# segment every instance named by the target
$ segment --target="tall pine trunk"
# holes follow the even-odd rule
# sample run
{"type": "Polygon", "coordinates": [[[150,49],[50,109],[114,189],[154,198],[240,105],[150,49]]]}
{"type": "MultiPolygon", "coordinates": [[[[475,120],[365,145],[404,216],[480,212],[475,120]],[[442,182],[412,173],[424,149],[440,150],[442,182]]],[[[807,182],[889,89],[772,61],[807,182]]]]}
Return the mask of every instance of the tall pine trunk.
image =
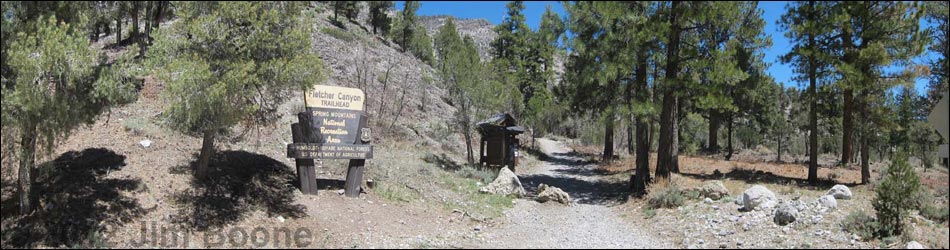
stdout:
{"type": "Polygon", "coordinates": [[[730,115],[727,122],[727,138],[727,145],[727,154],[725,158],[729,162],[734,153],[733,140],[733,136],[734,128],[733,123],[732,116],[730,115]]]}
{"type": "Polygon", "coordinates": [[[853,115],[854,103],[853,92],[850,88],[846,88],[843,93],[844,97],[843,124],[842,130],[843,130],[842,148],[841,155],[841,161],[842,165],[846,165],[851,162],[853,150],[853,115]]]}
{"type": "MultiPolygon", "coordinates": [[[[645,193],[647,185],[650,181],[649,163],[650,133],[648,126],[650,122],[648,118],[642,116],[635,118],[636,135],[635,174],[632,181],[633,193],[639,195],[645,193]]],[[[646,67],[647,67],[646,56],[642,54],[638,57],[639,61],[636,70],[635,81],[638,100],[644,102],[648,101],[649,96],[647,92],[646,67]]]]}
{"type": "Polygon", "coordinates": [[[139,32],[138,28],[139,26],[139,18],[138,18],[140,6],[140,2],[136,1],[135,0],[132,4],[131,14],[132,22],[132,29],[130,32],[130,38],[135,38],[138,36],[139,32]]]}
{"type": "MultiPolygon", "coordinates": [[[[808,153],[809,157],[808,172],[808,182],[813,185],[817,184],[818,180],[817,172],[818,168],[818,141],[817,102],[817,68],[814,55],[809,55],[809,64],[808,68],[809,80],[809,101],[810,105],[809,116],[809,123],[808,127],[809,133],[808,153]]],[[[815,50],[815,39],[814,34],[809,33],[809,42],[808,46],[811,50],[815,50]]],[[[815,1],[809,1],[809,4],[814,11],[815,1]]],[[[811,18],[815,18],[813,14],[811,18]]]]}
{"type": "Polygon", "coordinates": [[[606,115],[605,120],[605,130],[604,145],[603,152],[601,160],[602,163],[609,163],[612,161],[614,153],[614,119],[614,115],[613,108],[609,108],[606,115]]]}
{"type": "MultiPolygon", "coordinates": [[[[473,153],[473,149],[471,144],[472,142],[472,137],[471,133],[467,131],[468,129],[466,125],[466,132],[463,133],[466,143],[467,157],[467,161],[470,167],[471,166],[475,166],[475,163],[473,153]]],[[[513,166],[509,166],[509,169],[513,168],[513,166]]]]}
{"type": "Polygon", "coordinates": [[[869,105],[868,100],[868,90],[862,90],[861,103],[860,101],[862,121],[861,130],[861,143],[860,147],[861,163],[861,184],[868,184],[870,179],[869,162],[869,139],[871,135],[870,129],[871,123],[868,112],[869,105]]]}
{"type": "Polygon", "coordinates": [[[155,1],[147,1],[147,4],[145,8],[146,9],[144,19],[145,32],[144,32],[146,36],[150,35],[152,25],[152,21],[153,11],[155,7],[155,1]]]}
{"type": "Polygon", "coordinates": [[[659,145],[657,151],[657,166],[655,172],[656,178],[668,178],[670,175],[672,155],[673,123],[674,118],[672,113],[674,113],[676,99],[671,91],[667,91],[664,95],[661,113],[660,122],[659,145]]]}
{"type": "MultiPolygon", "coordinates": [[[[675,88],[672,86],[666,86],[663,91],[663,101],[660,120],[660,130],[656,172],[656,178],[664,178],[669,180],[670,172],[674,167],[674,137],[676,137],[675,125],[677,106],[677,98],[675,94],[675,88]]],[[[678,8],[679,2],[672,1],[670,11],[670,23],[669,44],[667,47],[667,58],[666,79],[671,81],[677,78],[679,67],[678,48],[681,28],[678,22],[679,10],[678,8]]]]}
{"type": "Polygon", "coordinates": [[[680,132],[679,126],[679,122],[682,117],[678,117],[682,114],[684,114],[682,110],[682,105],[679,105],[679,99],[677,98],[675,104],[674,102],[675,108],[674,106],[675,113],[673,114],[672,127],[672,142],[671,146],[670,171],[673,173],[680,173],[678,161],[679,145],[680,132]]]}
{"type": "Polygon", "coordinates": [[[627,123],[626,129],[627,131],[627,153],[631,155],[634,155],[636,151],[635,130],[636,117],[632,115],[628,115],[629,119],[627,123]]]}
{"type": "Polygon", "coordinates": [[[777,148],[777,162],[782,162],[782,150],[783,150],[782,146],[783,142],[782,140],[784,136],[784,134],[781,134],[777,140],[778,143],[777,148]]]}
{"type": "Polygon", "coordinates": [[[26,215],[32,212],[33,204],[32,205],[33,197],[32,188],[34,181],[33,168],[35,157],[36,127],[34,123],[28,122],[21,131],[19,168],[18,181],[19,211],[21,215],[26,215]]]}
{"type": "Polygon", "coordinates": [[[709,122],[708,141],[707,151],[711,153],[718,153],[719,149],[718,140],[718,132],[721,126],[720,120],[718,116],[720,114],[712,113],[709,118],[709,122]]]}
{"type": "Polygon", "coordinates": [[[200,152],[199,159],[195,175],[197,179],[202,180],[206,179],[210,171],[210,166],[211,158],[214,153],[214,144],[215,134],[214,130],[207,130],[203,132],[203,136],[202,147],[200,152]]]}
{"type": "MultiPolygon", "coordinates": [[[[632,115],[634,99],[633,101],[633,94],[634,89],[632,84],[628,84],[625,92],[626,102],[627,106],[630,111],[625,117],[627,118],[626,122],[627,142],[627,154],[634,155],[636,150],[635,146],[634,129],[635,131],[634,125],[636,121],[636,116],[632,115]]],[[[639,65],[637,69],[639,70],[639,65]]],[[[635,84],[639,83],[634,83],[635,84]]]]}
{"type": "Polygon", "coordinates": [[[121,26],[122,26],[121,14],[119,14],[116,18],[116,33],[115,31],[116,36],[115,43],[118,44],[120,43],[122,39],[122,30],[121,26]]]}

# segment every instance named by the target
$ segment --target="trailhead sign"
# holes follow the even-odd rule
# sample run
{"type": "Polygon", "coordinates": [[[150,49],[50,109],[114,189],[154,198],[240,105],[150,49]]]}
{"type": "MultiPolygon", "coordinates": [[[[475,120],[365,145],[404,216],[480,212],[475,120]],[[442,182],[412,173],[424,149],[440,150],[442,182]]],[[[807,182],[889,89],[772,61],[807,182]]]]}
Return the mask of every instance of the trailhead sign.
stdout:
{"type": "Polygon", "coordinates": [[[319,140],[314,143],[335,144],[353,144],[357,138],[358,129],[360,118],[364,108],[365,96],[360,89],[329,86],[316,86],[314,89],[309,91],[305,97],[305,103],[311,115],[313,128],[318,129],[319,140]]]}
{"type": "Polygon", "coordinates": [[[368,140],[368,129],[364,129],[364,119],[363,112],[365,100],[365,96],[361,89],[319,85],[306,92],[305,99],[307,110],[301,122],[309,125],[303,135],[308,139],[306,143],[296,143],[288,145],[288,157],[293,158],[326,159],[372,159],[372,146],[361,143],[368,140]],[[365,132],[367,135],[361,136],[365,132]]]}
{"type": "Polygon", "coordinates": [[[298,114],[299,123],[292,124],[293,143],[287,145],[287,152],[288,158],[296,158],[301,191],[306,194],[317,194],[317,188],[314,159],[350,159],[345,184],[345,194],[349,197],[358,197],[360,192],[362,177],[362,172],[366,159],[371,159],[373,150],[372,145],[368,144],[370,140],[370,130],[367,126],[367,117],[364,113],[365,94],[360,89],[321,85],[317,85],[305,92],[306,111],[298,114]]]}

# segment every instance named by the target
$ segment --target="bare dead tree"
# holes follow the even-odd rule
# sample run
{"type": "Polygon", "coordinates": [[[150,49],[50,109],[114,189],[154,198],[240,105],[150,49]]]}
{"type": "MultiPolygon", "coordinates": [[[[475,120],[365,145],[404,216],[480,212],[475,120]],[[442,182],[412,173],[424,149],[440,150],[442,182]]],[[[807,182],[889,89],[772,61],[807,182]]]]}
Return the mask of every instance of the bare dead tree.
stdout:
{"type": "Polygon", "coordinates": [[[425,107],[427,102],[428,96],[428,89],[431,85],[432,80],[430,76],[427,71],[423,68],[421,68],[422,76],[421,74],[422,80],[422,81],[418,86],[421,93],[420,92],[421,97],[421,101],[420,110],[425,113],[425,107]]]}
{"type": "Polygon", "coordinates": [[[390,133],[391,133],[398,119],[401,114],[402,110],[405,105],[405,99],[407,92],[408,89],[410,89],[411,85],[408,78],[410,72],[407,70],[403,81],[402,94],[401,93],[400,103],[398,107],[398,111],[396,112],[393,120],[389,128],[390,133]]]}
{"type": "MultiPolygon", "coordinates": [[[[378,110],[376,114],[381,117],[383,113],[385,105],[384,104],[386,93],[388,86],[390,73],[395,66],[395,58],[390,58],[389,62],[389,66],[386,71],[382,83],[382,89],[378,95],[379,101],[379,105],[378,110]]],[[[381,119],[375,119],[379,122],[381,122],[381,119]]]]}

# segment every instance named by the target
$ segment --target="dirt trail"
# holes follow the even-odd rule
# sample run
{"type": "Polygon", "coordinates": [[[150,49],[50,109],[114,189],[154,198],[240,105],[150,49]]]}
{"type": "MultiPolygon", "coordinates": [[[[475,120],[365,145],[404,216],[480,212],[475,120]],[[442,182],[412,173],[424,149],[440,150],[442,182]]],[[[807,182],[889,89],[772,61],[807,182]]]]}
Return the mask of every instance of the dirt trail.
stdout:
{"type": "Polygon", "coordinates": [[[561,143],[547,139],[538,139],[542,152],[547,155],[544,164],[536,168],[526,169],[519,175],[530,196],[536,195],[537,184],[544,183],[561,188],[570,194],[575,203],[570,206],[550,202],[542,204],[533,200],[519,199],[513,208],[506,211],[503,224],[486,232],[482,237],[485,241],[482,247],[493,248],[669,248],[673,245],[654,238],[647,233],[649,226],[634,224],[607,205],[625,199],[621,193],[610,191],[623,187],[622,183],[613,184],[600,180],[594,170],[595,165],[585,164],[561,143]]]}

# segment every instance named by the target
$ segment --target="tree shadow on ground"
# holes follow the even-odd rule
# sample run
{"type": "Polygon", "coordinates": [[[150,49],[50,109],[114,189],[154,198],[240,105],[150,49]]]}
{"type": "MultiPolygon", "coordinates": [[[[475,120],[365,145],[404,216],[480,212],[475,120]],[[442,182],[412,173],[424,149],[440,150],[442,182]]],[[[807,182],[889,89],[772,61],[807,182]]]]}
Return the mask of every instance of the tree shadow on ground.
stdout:
{"type": "Polygon", "coordinates": [[[582,204],[613,205],[625,203],[628,199],[630,192],[628,183],[623,181],[610,181],[599,178],[592,178],[607,176],[611,174],[598,170],[593,162],[585,159],[586,155],[575,152],[546,154],[535,152],[545,155],[543,159],[550,164],[566,166],[552,171],[558,174],[556,176],[541,174],[518,176],[529,195],[537,195],[537,187],[542,183],[559,188],[568,193],[573,201],[582,204]],[[576,178],[571,176],[581,177],[576,178]]]}
{"type": "MultiPolygon", "coordinates": [[[[126,196],[123,192],[135,192],[140,190],[141,180],[128,178],[107,178],[109,172],[119,170],[126,165],[125,161],[126,157],[104,148],[90,148],[80,152],[72,151],[63,154],[54,160],[39,165],[34,171],[36,182],[33,187],[34,198],[36,205],[33,213],[22,217],[15,218],[15,225],[10,229],[3,232],[3,245],[30,248],[41,244],[52,247],[100,247],[103,242],[97,235],[109,225],[124,224],[147,213],[140,205],[135,198],[126,196]]],[[[12,197],[4,197],[4,219],[15,216],[7,213],[16,211],[16,195],[12,197]],[[13,205],[14,209],[7,210],[8,203],[13,205]]]]}
{"type": "MultiPolygon", "coordinates": [[[[193,187],[175,195],[175,200],[183,205],[174,221],[199,230],[206,230],[210,228],[216,228],[239,221],[252,211],[263,209],[270,215],[279,215],[291,218],[300,218],[307,214],[304,206],[294,204],[295,193],[299,184],[293,170],[284,164],[267,156],[243,151],[225,151],[216,153],[211,159],[209,177],[205,180],[192,180],[193,187]]],[[[179,172],[192,172],[197,165],[197,156],[188,166],[178,166],[179,172]],[[179,171],[183,168],[190,171],[179,171]]]]}
{"type": "Polygon", "coordinates": [[[841,184],[852,187],[859,185],[854,183],[846,184],[836,182],[832,180],[819,178],[819,182],[813,185],[806,180],[808,179],[780,176],[772,173],[759,170],[737,169],[733,169],[725,174],[721,173],[705,174],[679,173],[683,176],[703,180],[712,180],[731,179],[745,182],[748,184],[755,184],[759,183],[783,185],[796,185],[800,187],[809,187],[821,189],[827,189],[833,187],[834,185],[841,184]]]}
{"type": "Polygon", "coordinates": [[[11,179],[13,178],[2,177],[4,178],[0,178],[0,191],[3,195],[0,198],[0,214],[2,214],[2,220],[15,216],[17,207],[16,194],[16,188],[14,183],[11,179]]]}
{"type": "Polygon", "coordinates": [[[447,170],[456,171],[462,168],[464,165],[457,163],[446,155],[444,152],[438,155],[434,154],[428,154],[421,159],[425,162],[428,163],[436,164],[447,170]]]}
{"type": "Polygon", "coordinates": [[[334,179],[318,178],[317,179],[317,185],[319,190],[329,190],[334,191],[338,190],[346,188],[345,187],[345,180],[334,179]]]}
{"type": "Polygon", "coordinates": [[[621,204],[627,201],[629,197],[629,184],[625,182],[595,181],[590,181],[574,178],[561,176],[539,175],[525,175],[519,177],[529,195],[536,196],[538,185],[545,184],[559,188],[568,193],[573,201],[582,204],[611,205],[621,204]]]}

